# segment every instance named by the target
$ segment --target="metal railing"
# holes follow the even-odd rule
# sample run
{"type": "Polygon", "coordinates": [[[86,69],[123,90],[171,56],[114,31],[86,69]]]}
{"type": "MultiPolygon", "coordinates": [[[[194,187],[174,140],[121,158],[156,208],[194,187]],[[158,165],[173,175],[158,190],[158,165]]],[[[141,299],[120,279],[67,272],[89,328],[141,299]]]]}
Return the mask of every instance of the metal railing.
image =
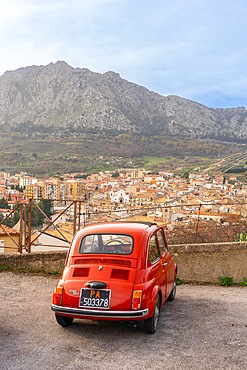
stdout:
{"type": "MultiPolygon", "coordinates": [[[[47,216],[35,199],[29,199],[28,201],[17,204],[3,219],[0,223],[1,239],[5,237],[10,245],[4,245],[4,250],[15,250],[20,253],[25,252],[30,253],[33,247],[41,235],[46,233],[51,229],[56,231],[58,243],[56,247],[60,247],[59,240],[70,243],[72,236],[80,229],[89,223],[95,223],[105,221],[117,221],[131,218],[133,220],[142,221],[150,214],[160,213],[162,216],[153,217],[154,222],[166,224],[167,233],[167,237],[169,244],[184,244],[199,243],[226,242],[237,241],[237,238],[247,233],[247,202],[230,202],[223,205],[227,208],[234,207],[234,212],[229,212],[221,213],[220,208],[222,204],[216,203],[182,204],[168,205],[152,204],[132,206],[120,205],[98,206],[96,211],[82,200],[66,200],[60,201],[63,205],[63,210],[58,213],[52,219],[47,216]],[[35,235],[33,234],[32,223],[32,206],[37,208],[39,212],[44,216],[45,223],[41,229],[36,231],[35,235]],[[20,215],[19,220],[19,230],[13,233],[13,229],[9,229],[4,225],[5,221],[18,211],[20,215]],[[70,213],[71,235],[70,239],[61,226],[57,222],[62,215],[70,213]],[[210,207],[214,209],[214,213],[204,211],[210,207]],[[181,214],[176,220],[171,218],[176,214],[181,214]]],[[[47,244],[47,247],[52,246],[47,244]]]]}

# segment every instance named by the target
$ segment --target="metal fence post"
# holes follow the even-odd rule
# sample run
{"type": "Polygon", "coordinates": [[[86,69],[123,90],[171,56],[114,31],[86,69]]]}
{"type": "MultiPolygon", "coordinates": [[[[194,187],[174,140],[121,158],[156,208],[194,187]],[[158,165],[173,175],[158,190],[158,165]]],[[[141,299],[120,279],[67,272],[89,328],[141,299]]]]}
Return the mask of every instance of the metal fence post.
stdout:
{"type": "Polygon", "coordinates": [[[27,252],[30,253],[31,253],[31,211],[32,199],[29,199],[28,202],[28,229],[27,246],[27,252]]]}

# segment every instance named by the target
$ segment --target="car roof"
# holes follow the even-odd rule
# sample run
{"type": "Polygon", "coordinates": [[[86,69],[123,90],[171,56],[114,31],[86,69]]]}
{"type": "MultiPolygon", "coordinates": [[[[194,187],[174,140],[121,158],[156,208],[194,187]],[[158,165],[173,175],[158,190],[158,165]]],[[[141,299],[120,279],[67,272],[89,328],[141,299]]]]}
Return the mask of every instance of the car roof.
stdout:
{"type": "Polygon", "coordinates": [[[138,233],[142,233],[146,230],[150,232],[157,228],[157,224],[155,223],[146,222],[132,221],[118,221],[116,222],[107,222],[103,223],[91,224],[86,226],[81,230],[83,234],[100,233],[116,233],[116,234],[120,233],[127,234],[138,233]]]}
{"type": "Polygon", "coordinates": [[[159,227],[156,223],[151,223],[134,221],[128,222],[130,221],[119,221],[115,222],[107,222],[103,223],[91,224],[86,226],[76,233],[73,241],[76,242],[82,238],[87,235],[98,234],[119,234],[130,235],[139,240],[145,235],[147,237],[159,227]]]}

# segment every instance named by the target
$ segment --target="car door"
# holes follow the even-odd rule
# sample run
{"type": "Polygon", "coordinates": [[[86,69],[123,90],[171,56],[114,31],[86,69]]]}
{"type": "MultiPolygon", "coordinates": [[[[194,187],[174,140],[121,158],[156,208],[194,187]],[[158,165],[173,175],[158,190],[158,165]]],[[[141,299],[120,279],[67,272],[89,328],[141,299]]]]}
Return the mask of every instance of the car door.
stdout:
{"type": "Polygon", "coordinates": [[[161,261],[166,278],[165,297],[167,298],[169,295],[173,287],[174,277],[174,273],[172,264],[172,260],[170,254],[168,250],[166,241],[163,229],[159,229],[157,232],[157,238],[159,247],[161,254],[161,261]]]}
{"type": "Polygon", "coordinates": [[[159,247],[158,238],[156,233],[154,233],[151,237],[149,241],[148,253],[149,265],[150,263],[152,269],[151,276],[152,276],[154,280],[154,284],[159,287],[160,287],[162,294],[162,303],[164,302],[166,295],[166,284],[167,286],[166,270],[163,266],[163,263],[159,247]]]}

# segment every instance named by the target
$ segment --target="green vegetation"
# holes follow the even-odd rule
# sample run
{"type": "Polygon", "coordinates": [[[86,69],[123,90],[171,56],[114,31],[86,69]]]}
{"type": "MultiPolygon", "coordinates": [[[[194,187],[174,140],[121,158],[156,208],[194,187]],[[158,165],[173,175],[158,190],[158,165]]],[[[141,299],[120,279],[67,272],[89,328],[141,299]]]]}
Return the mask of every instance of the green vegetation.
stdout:
{"type": "Polygon", "coordinates": [[[247,286],[247,277],[244,277],[242,283],[241,281],[240,286],[247,286]]]}
{"type": "Polygon", "coordinates": [[[233,286],[234,284],[233,279],[234,278],[230,276],[226,276],[224,277],[220,276],[219,278],[220,284],[220,286],[233,286]]]}
{"type": "Polygon", "coordinates": [[[41,177],[58,176],[64,173],[94,173],[108,170],[115,171],[119,168],[144,168],[152,172],[175,170],[181,168],[181,173],[199,166],[206,166],[216,160],[220,152],[221,156],[228,155],[229,151],[235,152],[240,149],[236,143],[228,143],[205,140],[180,139],[162,136],[151,136],[147,137],[127,134],[114,136],[99,134],[78,134],[66,133],[58,136],[51,134],[43,133],[28,135],[17,133],[3,133],[0,138],[0,170],[7,171],[13,174],[22,172],[41,177]]]}
{"type": "Polygon", "coordinates": [[[170,159],[170,157],[164,158],[162,158],[154,156],[153,157],[149,156],[143,156],[143,164],[144,164],[146,168],[152,169],[155,166],[163,166],[165,169],[165,166],[169,163],[170,159]]]}
{"type": "Polygon", "coordinates": [[[0,271],[4,271],[8,270],[7,266],[0,264],[0,271]]]}
{"type": "Polygon", "coordinates": [[[51,200],[45,199],[41,199],[43,200],[40,200],[37,207],[35,203],[32,203],[31,208],[31,212],[32,216],[31,217],[32,223],[32,227],[36,227],[42,225],[46,219],[42,212],[39,210],[41,209],[49,219],[52,213],[51,211],[52,205],[51,200]]]}
{"type": "Polygon", "coordinates": [[[0,201],[0,208],[5,209],[10,209],[10,207],[6,199],[5,198],[1,198],[0,201]]]}
{"type": "Polygon", "coordinates": [[[61,271],[57,271],[55,270],[51,272],[51,275],[56,276],[54,277],[59,276],[61,275],[61,271]]]}
{"type": "Polygon", "coordinates": [[[238,242],[247,241],[247,233],[238,233],[236,236],[235,241],[238,242]]]}
{"type": "MultiPolygon", "coordinates": [[[[46,218],[45,214],[49,219],[52,213],[51,208],[52,210],[52,205],[51,200],[45,199],[41,199],[37,205],[36,206],[33,202],[31,208],[31,218],[32,222],[31,226],[36,227],[41,226],[44,222],[46,218]]],[[[20,213],[18,208],[17,206],[17,210],[14,213],[13,217],[9,217],[2,223],[6,226],[13,228],[19,220],[20,218],[20,213]]],[[[3,198],[1,199],[0,200],[0,208],[9,208],[9,206],[6,206],[2,207],[2,205],[5,205],[5,199],[3,198]]],[[[0,222],[2,222],[4,218],[3,214],[1,212],[0,214],[0,222]]],[[[28,216],[26,213],[26,220],[28,216]]]]}

